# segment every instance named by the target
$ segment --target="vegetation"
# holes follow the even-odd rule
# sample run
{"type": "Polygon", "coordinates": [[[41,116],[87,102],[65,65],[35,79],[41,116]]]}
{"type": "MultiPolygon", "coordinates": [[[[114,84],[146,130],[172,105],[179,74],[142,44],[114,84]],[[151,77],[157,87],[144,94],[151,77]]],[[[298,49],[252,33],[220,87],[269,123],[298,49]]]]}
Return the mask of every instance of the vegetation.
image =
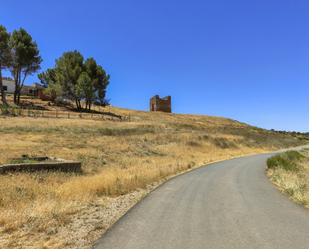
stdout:
{"type": "MultiPolygon", "coordinates": [[[[109,83],[110,77],[102,67],[92,58],[84,59],[80,52],[76,51],[70,51],[63,54],[60,58],[56,60],[55,67],[42,72],[38,76],[42,84],[47,88],[45,94],[49,96],[50,100],[55,102],[58,98],[72,100],[76,105],[77,110],[85,109],[90,110],[94,102],[103,106],[109,103],[105,97],[106,93],[106,89],[109,83]],[[83,107],[82,100],[85,104],[83,107]]],[[[4,106],[8,105],[3,87],[2,78],[2,69],[9,69],[15,82],[14,103],[20,105],[20,97],[22,88],[27,77],[40,69],[40,65],[42,61],[37,44],[28,32],[22,28],[13,31],[12,34],[8,33],[5,27],[0,25],[0,85],[1,99],[4,106]]]]}
{"type": "Polygon", "coordinates": [[[15,164],[30,163],[35,163],[39,162],[37,160],[25,158],[26,159],[21,158],[19,159],[13,159],[8,163],[11,164],[15,164]]]}
{"type": "Polygon", "coordinates": [[[71,51],[63,54],[60,58],[56,60],[56,64],[55,68],[49,69],[47,71],[40,74],[38,76],[41,81],[47,88],[45,93],[50,96],[51,100],[55,101],[57,97],[61,97],[69,99],[75,103],[78,110],[84,109],[80,101],[84,100],[85,104],[85,109],[90,110],[94,101],[102,104],[106,103],[105,95],[107,86],[108,86],[110,77],[101,66],[97,64],[93,58],[84,59],[82,55],[77,51],[71,51]]]}
{"type": "Polygon", "coordinates": [[[102,231],[102,227],[96,228],[95,223],[103,225],[107,217],[94,218],[94,214],[100,213],[108,205],[141,189],[146,189],[149,185],[186,170],[215,161],[248,154],[269,151],[298,145],[304,142],[288,134],[280,134],[249,126],[232,120],[215,117],[142,112],[110,107],[104,107],[107,111],[131,117],[131,122],[120,122],[84,120],[8,117],[0,119],[0,151],[6,151],[0,155],[0,164],[5,163],[24,154],[31,156],[47,156],[82,161],[83,175],[56,173],[48,173],[40,172],[32,174],[22,173],[0,176],[0,234],[2,247],[44,248],[88,248],[76,243],[80,240],[90,242],[97,237],[88,238],[95,230],[102,231]],[[84,235],[79,233],[89,228],[84,235]]]}
{"type": "Polygon", "coordinates": [[[10,70],[15,82],[14,103],[19,104],[20,98],[21,90],[24,84],[26,77],[34,73],[40,69],[40,63],[42,62],[36,42],[32,38],[30,34],[22,28],[18,30],[14,30],[11,36],[9,41],[9,45],[11,52],[11,57],[10,70]]]}
{"type": "Polygon", "coordinates": [[[0,28],[0,88],[2,97],[2,101],[4,105],[8,105],[6,100],[2,82],[2,75],[1,70],[4,68],[9,69],[13,77],[15,82],[14,103],[19,105],[20,99],[21,90],[27,77],[28,76],[36,72],[40,69],[40,64],[42,60],[39,54],[39,50],[37,44],[32,38],[30,34],[24,29],[14,30],[12,34],[10,34],[7,32],[5,27],[1,25],[0,28]]]}
{"type": "Polygon", "coordinates": [[[57,81],[56,74],[56,70],[54,69],[47,69],[46,71],[39,74],[38,73],[38,77],[40,80],[42,85],[46,88],[45,90],[45,94],[48,95],[53,102],[56,100],[57,96],[62,96],[62,91],[61,86],[57,81]]]}
{"type": "Polygon", "coordinates": [[[297,171],[299,170],[299,166],[298,164],[300,160],[304,158],[304,156],[300,153],[297,151],[288,151],[288,152],[281,154],[275,156],[268,159],[267,164],[269,169],[272,169],[281,168],[287,171],[297,171]]]}
{"type": "Polygon", "coordinates": [[[275,132],[281,134],[289,134],[294,136],[298,138],[298,139],[305,140],[309,140],[309,134],[308,132],[304,132],[288,131],[279,131],[272,129],[270,130],[273,132],[275,132]]]}
{"type": "Polygon", "coordinates": [[[275,156],[271,158],[267,161],[268,169],[268,175],[274,184],[278,186],[281,191],[289,195],[291,198],[293,200],[300,204],[304,205],[305,207],[309,208],[309,150],[304,150],[301,152],[293,151],[289,151],[275,156]]]}
{"type": "Polygon", "coordinates": [[[9,66],[10,58],[9,41],[10,36],[5,27],[1,25],[0,26],[0,87],[1,99],[4,106],[6,106],[8,105],[6,99],[5,92],[3,87],[2,76],[2,69],[4,69],[8,67],[9,66]]]}

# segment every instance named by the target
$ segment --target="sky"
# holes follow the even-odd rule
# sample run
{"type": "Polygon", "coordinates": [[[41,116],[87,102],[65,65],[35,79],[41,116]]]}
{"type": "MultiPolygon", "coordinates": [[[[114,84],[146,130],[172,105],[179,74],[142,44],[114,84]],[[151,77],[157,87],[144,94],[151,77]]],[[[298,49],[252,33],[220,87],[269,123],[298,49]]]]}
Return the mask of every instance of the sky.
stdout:
{"type": "MultiPolygon", "coordinates": [[[[107,97],[114,106],[143,110],[148,110],[150,97],[157,94],[161,96],[171,95],[173,112],[178,113],[203,114],[227,117],[268,129],[309,131],[309,0],[170,0],[61,0],[30,0],[26,1],[12,0],[0,0],[0,24],[4,25],[10,32],[21,27],[25,28],[38,44],[43,60],[41,71],[54,66],[55,60],[66,51],[79,50],[85,58],[94,57],[112,77],[107,92],[107,97]]],[[[39,80],[34,75],[27,79],[28,84],[39,80]]]]}

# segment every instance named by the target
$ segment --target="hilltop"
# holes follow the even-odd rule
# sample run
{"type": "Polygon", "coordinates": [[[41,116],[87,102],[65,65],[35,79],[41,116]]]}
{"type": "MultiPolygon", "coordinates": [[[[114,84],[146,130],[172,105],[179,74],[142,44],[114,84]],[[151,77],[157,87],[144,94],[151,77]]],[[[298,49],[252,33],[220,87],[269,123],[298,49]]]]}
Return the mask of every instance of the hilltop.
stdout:
{"type": "MultiPolygon", "coordinates": [[[[24,173],[0,175],[0,243],[7,248],[13,248],[23,245],[24,248],[89,248],[90,244],[114,221],[153,187],[171,176],[211,162],[245,155],[265,152],[304,144],[309,141],[304,136],[267,130],[251,126],[234,120],[218,117],[194,115],[171,114],[156,112],[151,113],[120,108],[110,106],[98,109],[95,111],[131,118],[122,120],[105,120],[86,118],[72,118],[75,112],[70,109],[60,109],[71,114],[70,118],[22,117],[0,116],[0,151],[0,163],[7,163],[13,158],[23,155],[50,156],[81,161],[83,170],[81,174],[49,172],[24,173]]],[[[42,105],[48,111],[54,112],[58,107],[52,107],[43,102],[28,100],[33,106],[42,105]]]]}

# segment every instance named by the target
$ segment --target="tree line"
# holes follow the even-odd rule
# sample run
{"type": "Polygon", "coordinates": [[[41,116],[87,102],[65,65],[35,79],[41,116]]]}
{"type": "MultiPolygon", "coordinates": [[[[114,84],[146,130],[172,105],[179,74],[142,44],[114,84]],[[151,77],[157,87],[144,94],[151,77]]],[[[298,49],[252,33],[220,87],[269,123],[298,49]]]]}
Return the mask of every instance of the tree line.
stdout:
{"type": "Polygon", "coordinates": [[[7,32],[6,28],[0,24],[0,83],[1,99],[4,105],[8,105],[6,98],[2,80],[2,70],[7,69],[10,71],[15,83],[14,100],[15,105],[20,103],[20,98],[21,90],[27,77],[40,69],[40,65],[42,61],[36,42],[32,39],[31,35],[27,33],[25,29],[14,30],[11,34],[7,32]]]}
{"type": "MultiPolygon", "coordinates": [[[[85,59],[79,51],[73,51],[65,52],[60,58],[56,59],[54,67],[38,74],[41,84],[45,87],[44,94],[48,96],[51,101],[56,101],[58,98],[73,101],[78,111],[84,109],[90,110],[94,102],[103,105],[107,105],[106,94],[106,89],[110,80],[110,75],[106,73],[102,66],[98,65],[94,58],[89,58],[85,59]],[[86,105],[81,105],[83,101],[86,105]]],[[[37,44],[32,38],[30,34],[25,30],[21,28],[9,33],[4,26],[0,25],[0,88],[1,98],[3,105],[7,106],[8,104],[5,93],[2,80],[2,70],[9,70],[13,78],[15,84],[14,99],[14,103],[20,105],[20,99],[21,91],[27,77],[42,69],[40,67],[42,60],[37,44]]]]}

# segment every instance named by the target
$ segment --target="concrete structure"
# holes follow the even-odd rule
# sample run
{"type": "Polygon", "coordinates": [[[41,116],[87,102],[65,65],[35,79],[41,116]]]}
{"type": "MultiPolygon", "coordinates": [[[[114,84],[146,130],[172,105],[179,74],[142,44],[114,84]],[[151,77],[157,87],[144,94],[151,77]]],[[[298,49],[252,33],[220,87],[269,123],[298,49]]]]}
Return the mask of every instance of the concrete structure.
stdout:
{"type": "Polygon", "coordinates": [[[15,83],[13,79],[4,77],[2,79],[3,83],[3,87],[5,92],[11,94],[13,94],[15,90],[15,83]]]}
{"type": "Polygon", "coordinates": [[[171,105],[171,96],[167,96],[163,98],[160,98],[159,95],[154,95],[150,100],[150,111],[158,111],[171,113],[172,112],[171,105]]]}
{"type": "Polygon", "coordinates": [[[80,172],[82,171],[81,166],[81,162],[77,161],[68,161],[63,159],[55,158],[44,157],[38,158],[27,158],[38,162],[32,163],[18,163],[12,164],[0,165],[0,174],[3,174],[11,172],[19,172],[23,171],[27,172],[44,171],[52,171],[73,172],[80,172]]]}

